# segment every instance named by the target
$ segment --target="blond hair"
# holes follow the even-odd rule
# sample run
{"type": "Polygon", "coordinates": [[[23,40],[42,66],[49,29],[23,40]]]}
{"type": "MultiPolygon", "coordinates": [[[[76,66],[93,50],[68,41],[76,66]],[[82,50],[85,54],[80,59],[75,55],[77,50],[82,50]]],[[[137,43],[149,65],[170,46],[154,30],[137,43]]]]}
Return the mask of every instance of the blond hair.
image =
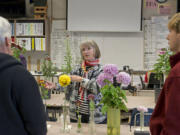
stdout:
{"type": "MultiPolygon", "coordinates": [[[[89,41],[82,42],[80,46],[81,57],[82,55],[82,51],[83,47],[87,46],[88,47],[92,47],[94,49],[95,53],[95,58],[98,59],[102,56],[101,55],[99,48],[97,44],[94,40],[87,40],[89,41]]],[[[84,59],[83,56],[82,58],[84,59]]]]}
{"type": "Polygon", "coordinates": [[[170,20],[168,24],[168,29],[170,30],[174,30],[177,32],[175,33],[180,33],[180,13],[176,13],[170,20]]]}

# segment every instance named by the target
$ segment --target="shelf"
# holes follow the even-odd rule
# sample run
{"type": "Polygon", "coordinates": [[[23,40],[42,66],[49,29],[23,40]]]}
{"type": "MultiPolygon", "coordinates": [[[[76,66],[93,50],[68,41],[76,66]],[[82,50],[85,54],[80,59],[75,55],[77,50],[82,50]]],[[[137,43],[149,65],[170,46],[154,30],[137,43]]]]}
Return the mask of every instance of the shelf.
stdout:
{"type": "MultiPolygon", "coordinates": [[[[19,35],[16,35],[16,38],[33,38],[31,37],[38,38],[45,38],[45,35],[21,35],[23,36],[19,35]]],[[[12,37],[14,37],[13,35],[12,37]]]]}
{"type": "Polygon", "coordinates": [[[19,18],[15,19],[11,18],[8,18],[9,21],[15,21],[26,22],[30,22],[31,21],[35,22],[38,21],[36,22],[40,21],[43,22],[41,21],[46,21],[46,19],[36,18],[19,18]]]}
{"type": "Polygon", "coordinates": [[[13,19],[12,18],[8,20],[11,24],[12,28],[12,35],[13,41],[21,46],[23,43],[23,41],[26,41],[26,45],[25,47],[27,51],[36,51],[42,52],[47,51],[47,42],[46,27],[47,21],[44,19],[27,18],[23,18],[13,19]]]}

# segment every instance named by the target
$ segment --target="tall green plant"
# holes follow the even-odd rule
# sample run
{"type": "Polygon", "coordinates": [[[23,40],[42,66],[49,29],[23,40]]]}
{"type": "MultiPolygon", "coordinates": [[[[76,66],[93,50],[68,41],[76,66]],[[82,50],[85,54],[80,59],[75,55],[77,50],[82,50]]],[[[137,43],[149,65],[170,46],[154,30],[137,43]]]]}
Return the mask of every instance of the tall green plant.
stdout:
{"type": "Polygon", "coordinates": [[[167,48],[162,48],[159,54],[159,59],[158,57],[156,64],[155,62],[153,72],[156,73],[156,77],[158,80],[162,80],[162,74],[168,75],[170,71],[171,67],[170,66],[169,58],[173,53],[167,48]]]}
{"type": "Polygon", "coordinates": [[[61,68],[61,71],[65,74],[69,74],[72,70],[72,60],[71,51],[69,38],[66,38],[65,42],[66,48],[66,53],[64,57],[64,63],[61,68]]]}
{"type": "Polygon", "coordinates": [[[42,66],[41,65],[42,71],[43,77],[44,75],[46,79],[50,77],[53,77],[57,72],[57,68],[53,66],[53,64],[49,57],[48,55],[44,60],[42,66]]]}

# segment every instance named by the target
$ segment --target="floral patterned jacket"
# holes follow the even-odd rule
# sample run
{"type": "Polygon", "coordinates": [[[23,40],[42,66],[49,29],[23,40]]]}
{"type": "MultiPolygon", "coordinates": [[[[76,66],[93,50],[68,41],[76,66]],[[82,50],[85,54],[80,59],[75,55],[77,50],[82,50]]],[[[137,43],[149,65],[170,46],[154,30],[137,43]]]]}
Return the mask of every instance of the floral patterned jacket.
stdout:
{"type": "MultiPolygon", "coordinates": [[[[84,87],[85,89],[85,93],[87,93],[87,97],[90,94],[94,94],[95,96],[95,113],[94,118],[95,116],[95,122],[97,123],[101,123],[106,120],[106,115],[103,115],[101,111],[102,105],[99,104],[100,101],[102,96],[100,92],[100,89],[97,83],[96,84],[96,79],[98,76],[102,71],[102,67],[101,65],[97,65],[91,68],[88,72],[88,77],[84,79],[83,80],[81,83],[76,82],[72,82],[68,87],[66,94],[66,99],[69,100],[70,104],[70,118],[76,120],[77,120],[76,115],[76,102],[78,98],[78,93],[80,86],[84,87]]],[[[81,67],[82,66],[77,66],[71,73],[72,75],[76,75],[83,76],[84,72],[81,67]]]]}

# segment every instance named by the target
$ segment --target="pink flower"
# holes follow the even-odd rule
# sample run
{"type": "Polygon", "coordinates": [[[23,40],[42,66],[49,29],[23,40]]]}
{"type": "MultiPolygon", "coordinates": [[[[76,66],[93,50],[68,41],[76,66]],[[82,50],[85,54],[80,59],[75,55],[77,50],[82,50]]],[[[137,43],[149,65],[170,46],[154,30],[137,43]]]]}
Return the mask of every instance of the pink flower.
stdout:
{"type": "Polygon", "coordinates": [[[165,51],[161,51],[159,52],[160,54],[161,55],[165,54],[165,51]]]}
{"type": "Polygon", "coordinates": [[[95,97],[93,94],[89,94],[88,97],[89,100],[94,100],[94,96],[95,97]]]}
{"type": "Polygon", "coordinates": [[[137,109],[138,111],[143,112],[148,112],[148,109],[147,108],[143,106],[139,106],[137,109]]]}

